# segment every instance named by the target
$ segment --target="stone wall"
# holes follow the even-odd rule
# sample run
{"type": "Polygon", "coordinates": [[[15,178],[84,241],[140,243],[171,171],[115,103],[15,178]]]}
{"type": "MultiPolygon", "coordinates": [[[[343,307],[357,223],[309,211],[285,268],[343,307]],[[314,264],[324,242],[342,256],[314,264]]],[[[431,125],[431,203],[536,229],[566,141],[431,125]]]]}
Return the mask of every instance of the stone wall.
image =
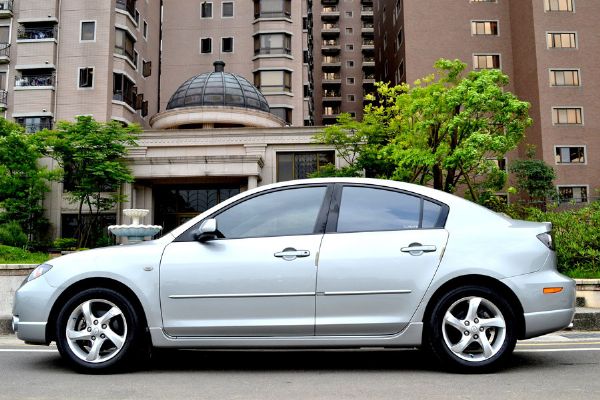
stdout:
{"type": "Polygon", "coordinates": [[[0,264],[0,319],[5,318],[9,318],[12,314],[12,308],[15,291],[19,288],[22,282],[37,265],[25,264],[8,264],[4,265],[0,264]]]}

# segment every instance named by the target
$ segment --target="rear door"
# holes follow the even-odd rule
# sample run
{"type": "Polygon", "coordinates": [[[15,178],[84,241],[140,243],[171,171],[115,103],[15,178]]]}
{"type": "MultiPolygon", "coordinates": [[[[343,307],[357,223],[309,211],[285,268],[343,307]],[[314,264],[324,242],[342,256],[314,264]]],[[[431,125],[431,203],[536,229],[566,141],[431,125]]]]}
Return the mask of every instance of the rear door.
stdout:
{"type": "Polygon", "coordinates": [[[391,334],[401,331],[409,322],[431,281],[438,266],[448,239],[448,233],[443,227],[448,210],[446,205],[415,194],[377,187],[344,185],[337,188],[336,193],[339,214],[330,213],[330,221],[321,246],[318,266],[316,312],[316,335],[380,335],[391,334]]]}

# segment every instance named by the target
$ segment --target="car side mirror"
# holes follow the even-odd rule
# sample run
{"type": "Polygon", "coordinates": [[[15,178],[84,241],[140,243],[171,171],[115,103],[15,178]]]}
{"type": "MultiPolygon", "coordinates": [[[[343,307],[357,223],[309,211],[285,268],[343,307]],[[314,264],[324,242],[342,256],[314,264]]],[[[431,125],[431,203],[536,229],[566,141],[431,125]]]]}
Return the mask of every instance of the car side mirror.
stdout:
{"type": "Polygon", "coordinates": [[[207,219],[201,224],[197,232],[194,233],[194,239],[202,243],[204,243],[208,241],[217,239],[219,236],[219,232],[217,228],[217,223],[216,219],[207,219]]]}

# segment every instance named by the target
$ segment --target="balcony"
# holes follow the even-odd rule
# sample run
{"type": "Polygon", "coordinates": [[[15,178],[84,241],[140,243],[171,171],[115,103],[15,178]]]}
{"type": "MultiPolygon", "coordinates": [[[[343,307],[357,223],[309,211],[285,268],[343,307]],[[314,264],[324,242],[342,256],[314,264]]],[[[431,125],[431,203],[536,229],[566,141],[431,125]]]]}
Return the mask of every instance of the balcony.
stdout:
{"type": "Polygon", "coordinates": [[[0,108],[1,110],[5,110],[7,108],[8,102],[7,103],[8,92],[5,90],[0,90],[0,108]]]}
{"type": "Polygon", "coordinates": [[[56,25],[51,26],[36,26],[38,27],[30,26],[19,26],[17,33],[17,40],[20,41],[41,40],[56,39],[58,30],[56,25]]]}
{"type": "Polygon", "coordinates": [[[336,54],[340,52],[341,50],[341,46],[339,40],[331,39],[327,39],[329,40],[323,40],[321,49],[323,54],[336,54]]]}
{"type": "Polygon", "coordinates": [[[332,5],[337,5],[339,2],[339,0],[321,0],[321,4],[325,6],[332,5]]]}
{"type": "Polygon", "coordinates": [[[131,18],[135,20],[135,4],[136,0],[116,0],[116,8],[127,12],[131,17],[131,18]]]}
{"type": "Polygon", "coordinates": [[[340,33],[340,28],[338,23],[324,23],[321,30],[321,33],[323,37],[330,36],[338,36],[340,33]]]}
{"type": "Polygon", "coordinates": [[[15,88],[41,87],[47,88],[49,87],[53,87],[55,83],[55,74],[54,73],[50,74],[24,74],[20,76],[15,76],[15,88]]]}
{"type": "Polygon", "coordinates": [[[361,8],[361,19],[371,21],[373,20],[374,12],[373,6],[369,6],[363,5],[361,8]]]}
{"type": "Polygon", "coordinates": [[[374,23],[370,22],[363,22],[361,29],[361,34],[364,36],[373,36],[374,34],[374,23]]]}
{"type": "Polygon", "coordinates": [[[325,103],[337,103],[342,101],[342,99],[341,92],[338,90],[326,89],[322,91],[322,101],[325,103]]]}
{"type": "Polygon", "coordinates": [[[338,20],[340,15],[339,7],[335,6],[328,6],[323,8],[321,11],[321,18],[323,21],[330,20],[338,20]]]}
{"type": "Polygon", "coordinates": [[[322,60],[321,66],[324,71],[331,70],[337,70],[341,68],[341,60],[339,56],[324,56],[322,60]]]}
{"type": "Polygon", "coordinates": [[[361,48],[363,52],[374,52],[375,48],[375,41],[372,39],[366,39],[364,38],[361,44],[361,48]]]}
{"type": "Polygon", "coordinates": [[[363,69],[369,69],[375,67],[375,57],[363,57],[362,65],[363,69]]]}
{"type": "Polygon", "coordinates": [[[9,63],[10,61],[10,43],[0,43],[0,64],[9,63]]]}
{"type": "Polygon", "coordinates": [[[11,18],[13,15],[13,1],[11,0],[0,0],[0,18],[11,18]]]}
{"type": "Polygon", "coordinates": [[[363,76],[363,85],[371,85],[375,83],[375,79],[376,79],[375,73],[365,73],[363,76]]]}
{"type": "Polygon", "coordinates": [[[323,76],[322,80],[322,84],[327,85],[340,85],[341,83],[341,75],[338,73],[324,73],[323,76]]]}

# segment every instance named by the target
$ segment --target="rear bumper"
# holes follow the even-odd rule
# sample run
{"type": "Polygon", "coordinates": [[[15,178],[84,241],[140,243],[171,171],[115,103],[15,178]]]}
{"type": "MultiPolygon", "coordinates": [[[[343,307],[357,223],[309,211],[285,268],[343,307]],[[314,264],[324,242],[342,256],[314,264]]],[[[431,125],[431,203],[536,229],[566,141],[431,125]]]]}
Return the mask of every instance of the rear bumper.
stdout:
{"type": "Polygon", "coordinates": [[[525,335],[525,339],[542,335],[548,333],[554,332],[568,327],[572,321],[575,313],[575,308],[559,310],[529,313],[524,314],[526,330],[525,335]]]}

